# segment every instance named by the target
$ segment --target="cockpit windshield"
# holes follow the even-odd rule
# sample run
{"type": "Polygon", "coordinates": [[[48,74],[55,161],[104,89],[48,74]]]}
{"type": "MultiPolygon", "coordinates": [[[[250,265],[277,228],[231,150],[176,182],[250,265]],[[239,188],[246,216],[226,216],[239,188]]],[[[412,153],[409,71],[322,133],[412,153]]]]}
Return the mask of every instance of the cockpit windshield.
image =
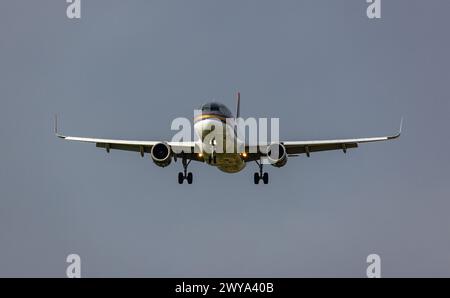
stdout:
{"type": "Polygon", "coordinates": [[[207,103],[203,105],[201,109],[202,111],[202,113],[207,113],[218,114],[223,116],[227,118],[232,118],[232,114],[230,110],[224,105],[219,103],[213,102],[209,103],[207,103]]]}

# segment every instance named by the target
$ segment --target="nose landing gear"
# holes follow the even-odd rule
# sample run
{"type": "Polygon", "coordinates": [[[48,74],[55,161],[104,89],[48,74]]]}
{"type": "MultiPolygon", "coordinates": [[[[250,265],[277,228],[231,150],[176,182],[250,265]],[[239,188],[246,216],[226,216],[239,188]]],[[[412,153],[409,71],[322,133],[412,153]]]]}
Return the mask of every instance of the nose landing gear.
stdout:
{"type": "Polygon", "coordinates": [[[213,162],[215,164],[217,163],[216,154],[216,153],[214,150],[211,155],[209,155],[208,159],[208,163],[211,164],[213,162]]]}
{"type": "Polygon", "coordinates": [[[254,173],[254,184],[259,184],[259,181],[262,180],[264,184],[268,184],[269,180],[268,174],[267,172],[263,172],[263,165],[261,161],[255,161],[257,164],[259,168],[259,173],[257,172],[254,173]]]}
{"type": "Polygon", "coordinates": [[[187,159],[183,157],[182,160],[183,168],[183,172],[179,172],[178,175],[178,182],[179,184],[183,184],[184,180],[186,179],[188,183],[188,184],[192,184],[193,180],[193,176],[192,172],[187,173],[187,168],[191,161],[192,160],[187,161],[187,159]]]}
{"type": "Polygon", "coordinates": [[[215,145],[216,147],[216,142],[215,138],[213,138],[210,143],[212,147],[212,149],[213,149],[211,154],[209,155],[208,159],[208,163],[210,164],[214,163],[215,165],[217,162],[216,156],[216,152],[215,145]]]}

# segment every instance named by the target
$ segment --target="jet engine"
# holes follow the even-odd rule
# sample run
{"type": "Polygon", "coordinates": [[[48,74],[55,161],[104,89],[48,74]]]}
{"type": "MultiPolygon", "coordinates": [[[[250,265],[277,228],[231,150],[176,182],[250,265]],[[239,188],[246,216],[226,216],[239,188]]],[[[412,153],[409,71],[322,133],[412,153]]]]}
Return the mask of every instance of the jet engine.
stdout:
{"type": "Polygon", "coordinates": [[[160,167],[164,167],[169,166],[172,160],[172,151],[170,146],[166,143],[159,143],[155,145],[154,145],[151,150],[151,157],[155,164],[159,166],[160,167]]]}
{"type": "Polygon", "coordinates": [[[268,159],[272,166],[277,167],[279,168],[284,166],[287,162],[287,156],[286,149],[284,145],[280,143],[274,143],[270,145],[269,145],[267,149],[267,155],[268,159]]]}

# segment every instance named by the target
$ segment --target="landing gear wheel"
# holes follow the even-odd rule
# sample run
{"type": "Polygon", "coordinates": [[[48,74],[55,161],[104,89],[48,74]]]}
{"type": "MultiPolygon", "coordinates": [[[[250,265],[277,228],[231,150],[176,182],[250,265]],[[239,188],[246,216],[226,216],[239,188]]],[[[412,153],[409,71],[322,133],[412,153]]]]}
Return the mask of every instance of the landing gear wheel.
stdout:
{"type": "Polygon", "coordinates": [[[187,173],[187,169],[189,164],[190,164],[191,160],[187,161],[183,154],[182,158],[183,172],[179,172],[178,177],[178,182],[179,184],[183,184],[183,181],[186,179],[188,183],[188,184],[192,184],[193,180],[193,175],[191,172],[187,173]]]}
{"type": "Polygon", "coordinates": [[[268,184],[269,180],[268,173],[264,173],[263,170],[263,164],[260,159],[259,163],[258,161],[255,161],[257,164],[259,168],[259,173],[257,172],[254,173],[254,182],[255,184],[259,184],[259,180],[263,180],[264,185],[265,184],[268,184]]]}
{"type": "Polygon", "coordinates": [[[178,182],[179,184],[183,184],[184,178],[184,174],[181,172],[179,172],[178,175],[178,182]]]}
{"type": "Polygon", "coordinates": [[[255,172],[254,175],[254,184],[259,184],[260,177],[259,173],[255,172]]]}
{"type": "Polygon", "coordinates": [[[269,180],[268,173],[264,173],[262,179],[263,179],[263,183],[266,184],[268,184],[269,180]]]}
{"type": "Polygon", "coordinates": [[[187,179],[188,184],[192,184],[193,180],[193,175],[190,171],[187,175],[186,179],[187,179]]]}

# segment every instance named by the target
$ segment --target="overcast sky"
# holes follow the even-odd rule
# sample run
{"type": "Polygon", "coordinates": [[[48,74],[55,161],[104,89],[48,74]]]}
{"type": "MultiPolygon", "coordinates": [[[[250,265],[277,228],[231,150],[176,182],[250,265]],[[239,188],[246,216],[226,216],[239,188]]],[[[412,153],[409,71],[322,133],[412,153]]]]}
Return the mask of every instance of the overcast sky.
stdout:
{"type": "Polygon", "coordinates": [[[365,1],[272,0],[82,1],[82,16],[79,21],[66,18],[66,1],[0,1],[0,276],[65,277],[67,254],[80,254],[83,277],[346,277],[365,277],[367,254],[380,254],[382,276],[450,276],[450,192],[449,85],[450,79],[449,0],[414,0],[382,1],[382,20],[368,20],[365,1]],[[53,113],[60,115],[60,130],[69,135],[156,140],[171,139],[170,123],[176,117],[193,117],[193,110],[212,98],[234,108],[234,92],[242,92],[241,114],[245,117],[280,117],[281,139],[295,140],[375,136],[396,133],[401,117],[405,117],[403,136],[397,141],[363,145],[348,152],[324,152],[290,159],[284,168],[266,167],[271,180],[269,185],[253,185],[253,175],[257,164],[248,164],[246,170],[231,176],[205,164],[191,163],[190,169],[194,174],[194,185],[177,185],[177,174],[182,168],[179,162],[161,170],[147,156],[143,160],[138,153],[113,151],[110,155],[90,144],[68,143],[53,137],[53,113]]]}

